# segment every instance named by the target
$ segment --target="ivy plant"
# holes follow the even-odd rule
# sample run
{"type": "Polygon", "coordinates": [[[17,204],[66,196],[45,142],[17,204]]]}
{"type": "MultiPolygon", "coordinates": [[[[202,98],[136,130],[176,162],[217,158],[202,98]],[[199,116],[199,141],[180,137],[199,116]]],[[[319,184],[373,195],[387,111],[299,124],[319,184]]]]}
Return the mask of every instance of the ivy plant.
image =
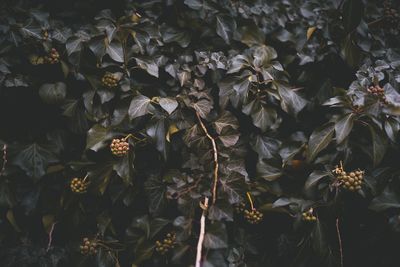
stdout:
{"type": "Polygon", "coordinates": [[[308,0],[250,0],[160,0],[142,1],[124,0],[20,1],[3,0],[0,4],[0,264],[5,267],[119,266],[194,266],[198,267],[319,266],[398,266],[400,237],[400,178],[398,135],[400,128],[400,9],[394,0],[308,0]]]}

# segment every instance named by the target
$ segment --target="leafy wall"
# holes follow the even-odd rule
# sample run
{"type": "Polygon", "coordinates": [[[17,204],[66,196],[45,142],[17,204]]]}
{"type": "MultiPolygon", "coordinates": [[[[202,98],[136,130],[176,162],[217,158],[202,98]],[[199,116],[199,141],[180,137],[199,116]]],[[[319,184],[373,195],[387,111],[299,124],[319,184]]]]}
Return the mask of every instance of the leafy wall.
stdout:
{"type": "Polygon", "coordinates": [[[400,209],[398,132],[400,128],[400,100],[399,7],[395,1],[340,0],[280,1],[253,0],[83,1],[17,1],[5,0],[0,3],[0,183],[0,266],[195,266],[197,256],[202,267],[277,266],[398,266],[400,237],[400,209]]]}

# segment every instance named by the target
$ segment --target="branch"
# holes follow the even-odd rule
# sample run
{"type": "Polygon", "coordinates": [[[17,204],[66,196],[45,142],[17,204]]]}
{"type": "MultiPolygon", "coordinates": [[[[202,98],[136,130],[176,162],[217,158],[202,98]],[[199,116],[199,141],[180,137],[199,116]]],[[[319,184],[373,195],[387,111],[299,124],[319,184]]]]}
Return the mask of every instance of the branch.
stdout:
{"type": "MultiPolygon", "coordinates": [[[[369,27],[374,25],[375,24],[380,22],[384,20],[386,16],[384,16],[382,17],[377,19],[371,22],[367,23],[368,28],[369,27]]],[[[349,34],[350,35],[354,33],[354,31],[355,33],[358,27],[356,27],[356,28],[352,30],[349,34]]]]}
{"type": "Polygon", "coordinates": [[[216,143],[214,138],[210,135],[201,118],[198,112],[196,112],[196,115],[199,122],[208,139],[211,141],[213,149],[214,161],[214,179],[212,193],[212,204],[215,204],[217,195],[218,174],[219,165],[218,160],[218,151],[216,143]]]}
{"type": "Polygon", "coordinates": [[[371,22],[367,23],[368,26],[371,26],[384,20],[385,18],[385,16],[382,17],[377,19],[371,22]]]}
{"type": "Polygon", "coordinates": [[[5,173],[5,169],[7,161],[7,144],[4,144],[3,147],[3,155],[2,160],[3,158],[3,163],[2,167],[0,171],[0,176],[3,176],[5,173]]]}
{"type": "Polygon", "coordinates": [[[341,267],[343,267],[343,252],[341,236],[339,226],[339,218],[337,218],[336,221],[336,229],[338,237],[339,247],[341,263],[341,267]]]}
{"type": "Polygon", "coordinates": [[[48,243],[46,251],[47,253],[50,249],[52,244],[52,237],[55,226],[57,223],[58,222],[54,222],[52,225],[52,226],[48,235],[49,237],[48,243]]]}
{"type": "Polygon", "coordinates": [[[124,70],[127,76],[130,77],[130,73],[128,69],[127,50],[126,52],[126,38],[124,38],[123,42],[122,40],[123,56],[124,66],[124,70]]]}
{"type": "Polygon", "coordinates": [[[182,190],[178,192],[176,196],[175,196],[171,198],[177,199],[186,194],[190,192],[194,189],[197,188],[201,180],[200,178],[196,180],[193,185],[191,185],[182,190]]]}
{"type": "Polygon", "coordinates": [[[246,194],[249,200],[251,206],[251,210],[255,210],[253,202],[251,197],[250,192],[246,192],[246,194]]]}
{"type": "Polygon", "coordinates": [[[200,232],[197,247],[197,251],[195,267],[201,267],[201,263],[202,251],[203,244],[205,232],[205,218],[208,208],[208,201],[209,201],[208,197],[205,197],[204,204],[200,203],[200,205],[203,210],[200,222],[201,224],[200,228],[200,232]]]}

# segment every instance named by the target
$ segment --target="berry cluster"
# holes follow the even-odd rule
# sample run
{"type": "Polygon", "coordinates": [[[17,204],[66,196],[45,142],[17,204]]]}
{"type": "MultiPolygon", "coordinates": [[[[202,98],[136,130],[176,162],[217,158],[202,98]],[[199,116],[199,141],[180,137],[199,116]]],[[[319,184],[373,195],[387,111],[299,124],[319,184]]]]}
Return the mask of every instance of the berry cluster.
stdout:
{"type": "Polygon", "coordinates": [[[313,214],[313,210],[311,207],[310,209],[302,213],[302,219],[303,221],[312,222],[317,220],[317,217],[313,214]]]}
{"type": "Polygon", "coordinates": [[[129,151],[129,143],[123,138],[121,139],[113,139],[110,145],[110,147],[112,154],[118,156],[122,156],[126,155],[129,151]]]}
{"type": "Polygon", "coordinates": [[[386,98],[384,89],[378,85],[372,85],[367,89],[368,93],[377,98],[385,104],[387,104],[387,100],[386,98]]]}
{"type": "Polygon", "coordinates": [[[165,236],[167,237],[161,241],[157,240],[155,243],[156,247],[156,251],[162,255],[164,255],[169,251],[174,248],[174,246],[176,239],[176,234],[174,233],[169,233],[165,236]]]}
{"type": "Polygon", "coordinates": [[[364,177],[364,171],[358,170],[348,173],[344,171],[343,167],[336,167],[333,171],[333,172],[336,176],[339,184],[340,185],[344,188],[350,191],[357,191],[361,189],[361,185],[364,177]]]}
{"type": "Polygon", "coordinates": [[[246,208],[246,204],[243,202],[240,203],[235,206],[235,211],[238,213],[244,213],[244,212],[246,208]]]}
{"type": "Polygon", "coordinates": [[[259,211],[255,209],[251,209],[253,210],[244,210],[244,216],[249,223],[254,224],[258,224],[263,218],[263,214],[259,211]]]}
{"type": "Polygon", "coordinates": [[[384,11],[384,17],[388,27],[394,29],[398,27],[400,23],[400,17],[399,12],[395,9],[393,1],[389,0],[385,0],[383,3],[384,11]]]}
{"type": "Polygon", "coordinates": [[[72,192],[77,193],[84,193],[86,192],[88,187],[90,183],[91,182],[84,180],[86,179],[78,178],[74,178],[71,180],[70,187],[72,192]]]}
{"type": "Polygon", "coordinates": [[[33,65],[40,65],[45,63],[45,58],[41,56],[35,55],[31,55],[29,58],[30,63],[33,65]]]}
{"type": "Polygon", "coordinates": [[[97,244],[96,240],[90,240],[89,238],[85,237],[84,239],[83,237],[82,245],[80,245],[80,250],[81,254],[86,255],[95,255],[97,252],[97,244]]]}
{"type": "Polygon", "coordinates": [[[112,88],[117,86],[119,81],[119,79],[114,75],[110,73],[106,73],[102,78],[102,84],[107,87],[112,88]]]}
{"type": "Polygon", "coordinates": [[[59,62],[60,56],[58,52],[55,48],[52,48],[47,56],[45,56],[44,61],[45,59],[45,63],[51,64],[55,64],[59,62]]]}
{"type": "Polygon", "coordinates": [[[258,224],[263,218],[263,214],[255,208],[254,209],[253,202],[250,195],[248,195],[250,202],[250,208],[248,209],[246,208],[246,204],[243,202],[238,203],[240,204],[235,205],[235,211],[240,214],[244,216],[244,217],[249,223],[254,224],[258,224]]]}

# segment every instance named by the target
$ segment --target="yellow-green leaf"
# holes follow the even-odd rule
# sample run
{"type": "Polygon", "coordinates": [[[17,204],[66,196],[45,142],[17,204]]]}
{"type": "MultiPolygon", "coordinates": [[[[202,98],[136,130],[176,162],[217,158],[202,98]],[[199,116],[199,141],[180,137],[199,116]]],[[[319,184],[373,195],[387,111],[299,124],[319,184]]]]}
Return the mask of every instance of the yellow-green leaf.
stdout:
{"type": "Polygon", "coordinates": [[[314,27],[309,27],[307,30],[307,40],[309,40],[312,36],[316,29],[315,25],[314,27]]]}

